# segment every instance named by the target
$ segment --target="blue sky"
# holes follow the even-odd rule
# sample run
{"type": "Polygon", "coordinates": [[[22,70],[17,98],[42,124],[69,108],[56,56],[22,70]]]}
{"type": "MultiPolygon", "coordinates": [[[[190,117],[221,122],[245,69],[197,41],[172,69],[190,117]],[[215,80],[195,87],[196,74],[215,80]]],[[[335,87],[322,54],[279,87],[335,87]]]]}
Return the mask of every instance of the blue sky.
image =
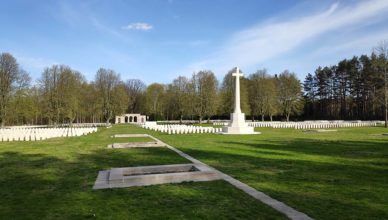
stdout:
{"type": "Polygon", "coordinates": [[[45,67],[55,64],[65,64],[83,73],[88,80],[93,80],[98,68],[103,67],[112,69],[119,73],[124,80],[135,78],[141,79],[147,83],[157,82],[168,83],[180,75],[190,76],[193,72],[205,69],[213,70],[220,81],[229,69],[238,66],[248,75],[258,69],[266,68],[272,75],[286,69],[295,72],[302,81],[307,72],[312,72],[320,65],[335,65],[339,60],[362,54],[370,54],[373,47],[383,40],[388,40],[388,0],[311,1],[285,0],[272,1],[250,0],[143,0],[139,1],[119,0],[66,0],[61,1],[39,0],[5,0],[1,3],[0,24],[0,52],[10,52],[16,57],[22,68],[28,71],[34,79],[38,79],[45,67]]]}

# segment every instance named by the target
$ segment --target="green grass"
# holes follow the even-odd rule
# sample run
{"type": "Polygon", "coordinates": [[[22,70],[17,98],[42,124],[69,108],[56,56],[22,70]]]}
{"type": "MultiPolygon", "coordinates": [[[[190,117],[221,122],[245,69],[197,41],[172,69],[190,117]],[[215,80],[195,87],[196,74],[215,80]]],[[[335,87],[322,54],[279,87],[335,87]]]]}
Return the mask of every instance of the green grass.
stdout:
{"type": "Polygon", "coordinates": [[[170,135],[156,134],[159,138],[200,160],[297,209],[317,219],[388,219],[388,136],[373,136],[369,134],[388,133],[386,129],[380,128],[352,128],[340,129],[336,132],[324,133],[305,133],[299,130],[289,129],[277,129],[261,128],[256,130],[261,131],[262,135],[241,136],[204,134],[182,135],[170,135]]]}
{"type": "MultiPolygon", "coordinates": [[[[161,185],[120,189],[92,190],[98,171],[116,167],[164,164],[187,163],[187,161],[166,148],[106,149],[107,145],[118,141],[110,135],[128,133],[148,133],[202,161],[275,198],[317,219],[388,219],[388,136],[374,136],[370,134],[388,133],[385,128],[346,128],[327,133],[305,133],[299,130],[259,128],[261,135],[236,136],[232,135],[196,134],[169,135],[124,125],[117,125],[109,129],[101,129],[96,133],[88,136],[69,138],[60,138],[39,142],[18,142],[0,143],[0,219],[207,219],[276,219],[285,218],[281,214],[257,201],[223,181],[161,185]]],[[[141,138],[117,138],[126,141],[149,141],[141,138]]]]}
{"type": "MultiPolygon", "coordinates": [[[[145,133],[145,130],[130,126],[114,126],[109,129],[101,129],[96,133],[84,137],[59,138],[38,142],[0,142],[0,219],[284,219],[284,216],[250,197],[224,181],[217,181],[197,183],[170,184],[142,187],[137,187],[117,189],[91,190],[99,170],[104,170],[114,167],[187,163],[190,162],[165,148],[107,149],[107,145],[117,141],[110,135],[128,133],[145,133]]],[[[147,139],[127,138],[136,141],[147,141],[147,139]]]]}

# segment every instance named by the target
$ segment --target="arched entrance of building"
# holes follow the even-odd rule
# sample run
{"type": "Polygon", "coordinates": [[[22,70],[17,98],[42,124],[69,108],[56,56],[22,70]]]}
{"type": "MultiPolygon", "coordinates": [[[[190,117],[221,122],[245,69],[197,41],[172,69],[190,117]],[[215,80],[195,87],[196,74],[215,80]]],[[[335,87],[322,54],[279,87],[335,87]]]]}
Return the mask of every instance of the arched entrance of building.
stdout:
{"type": "Polygon", "coordinates": [[[134,122],[137,123],[137,116],[134,116],[134,122]]]}
{"type": "Polygon", "coordinates": [[[125,116],[125,123],[128,123],[128,116],[125,116]]]}

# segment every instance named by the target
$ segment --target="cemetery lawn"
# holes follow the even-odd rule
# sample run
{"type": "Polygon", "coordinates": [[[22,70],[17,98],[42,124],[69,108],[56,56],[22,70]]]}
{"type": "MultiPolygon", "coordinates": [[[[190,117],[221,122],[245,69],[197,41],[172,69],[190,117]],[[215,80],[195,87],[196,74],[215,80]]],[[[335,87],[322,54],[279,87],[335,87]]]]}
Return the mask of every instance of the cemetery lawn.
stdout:
{"type": "MultiPolygon", "coordinates": [[[[166,148],[128,149],[107,149],[106,145],[116,142],[118,138],[110,138],[112,134],[135,133],[148,133],[198,159],[279,200],[316,219],[388,219],[388,136],[374,136],[370,134],[388,133],[386,128],[342,128],[338,132],[318,133],[305,133],[300,130],[260,128],[262,135],[237,135],[195,134],[169,135],[142,129],[134,126],[115,125],[109,129],[101,129],[96,133],[81,137],[59,138],[38,142],[18,142],[0,143],[0,219],[83,219],[87,218],[104,219],[285,219],[283,215],[257,201],[223,181],[161,185],[120,189],[92,190],[98,171],[116,167],[190,163],[166,148]]],[[[150,141],[146,138],[125,138],[126,141],[150,141]]]]}
{"type": "MultiPolygon", "coordinates": [[[[144,130],[133,126],[117,125],[109,129],[103,128],[96,133],[87,136],[51,139],[38,142],[0,142],[0,219],[146,219],[286,219],[283,215],[252,198],[224,181],[217,181],[196,183],[170,184],[116,189],[92,190],[98,171],[119,167],[191,163],[168,149],[164,148],[107,149],[107,144],[125,142],[147,142],[153,140],[147,137],[125,138],[109,138],[114,134],[137,133],[148,133],[144,130]]],[[[184,138],[177,135],[178,140],[184,138]]]]}
{"type": "Polygon", "coordinates": [[[256,128],[262,135],[237,135],[195,134],[169,135],[154,133],[156,137],[194,157],[271,196],[316,219],[388,219],[388,136],[378,136],[374,134],[388,133],[388,129],[380,127],[372,128],[342,128],[335,132],[320,133],[304,132],[300,130],[286,129],[256,128]]]}

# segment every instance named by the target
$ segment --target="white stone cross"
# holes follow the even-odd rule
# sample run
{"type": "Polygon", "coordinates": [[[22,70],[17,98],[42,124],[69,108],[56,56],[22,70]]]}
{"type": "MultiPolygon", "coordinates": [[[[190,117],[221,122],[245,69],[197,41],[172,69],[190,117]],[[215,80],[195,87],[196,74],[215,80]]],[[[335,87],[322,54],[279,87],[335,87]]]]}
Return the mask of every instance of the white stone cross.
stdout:
{"type": "Polygon", "coordinates": [[[241,74],[238,67],[236,67],[236,72],[231,75],[236,77],[235,90],[235,104],[234,113],[241,113],[240,102],[240,77],[244,76],[241,74]]]}
{"type": "Polygon", "coordinates": [[[233,75],[231,76],[236,76],[240,77],[243,76],[242,72],[241,74],[239,69],[240,68],[236,67],[236,72],[231,74],[233,75]]]}

